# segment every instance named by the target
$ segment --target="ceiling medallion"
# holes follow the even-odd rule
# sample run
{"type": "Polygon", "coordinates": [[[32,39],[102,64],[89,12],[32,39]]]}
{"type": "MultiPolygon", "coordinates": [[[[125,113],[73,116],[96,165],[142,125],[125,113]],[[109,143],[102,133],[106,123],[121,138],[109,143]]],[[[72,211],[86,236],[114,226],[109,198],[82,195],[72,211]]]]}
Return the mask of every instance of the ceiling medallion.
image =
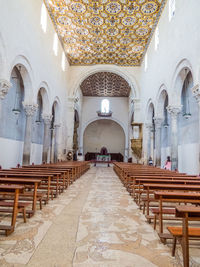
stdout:
{"type": "Polygon", "coordinates": [[[70,65],[112,64],[123,66],[139,66],[141,63],[161,13],[167,0],[90,0],[44,0],[51,17],[69,60],[70,65]]]}

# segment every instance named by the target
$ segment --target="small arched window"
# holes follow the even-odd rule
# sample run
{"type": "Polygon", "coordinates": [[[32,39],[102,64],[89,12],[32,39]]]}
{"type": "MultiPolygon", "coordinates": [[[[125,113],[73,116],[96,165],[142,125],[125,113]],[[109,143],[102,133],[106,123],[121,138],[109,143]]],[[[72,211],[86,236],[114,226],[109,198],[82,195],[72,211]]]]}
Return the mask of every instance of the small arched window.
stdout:
{"type": "Polygon", "coordinates": [[[109,100],[105,99],[103,99],[101,103],[101,113],[109,113],[109,100]]]}

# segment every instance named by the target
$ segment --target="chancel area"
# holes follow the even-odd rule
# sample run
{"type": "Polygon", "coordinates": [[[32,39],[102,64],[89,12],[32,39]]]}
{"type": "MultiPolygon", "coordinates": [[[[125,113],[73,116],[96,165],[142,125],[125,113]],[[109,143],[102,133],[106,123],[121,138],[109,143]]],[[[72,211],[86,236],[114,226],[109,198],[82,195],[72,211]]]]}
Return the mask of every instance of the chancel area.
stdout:
{"type": "Polygon", "coordinates": [[[200,22],[199,18],[200,2],[195,0],[17,0],[0,0],[0,266],[11,267],[25,266],[108,267],[158,267],[200,266],[200,62],[200,22]]]}

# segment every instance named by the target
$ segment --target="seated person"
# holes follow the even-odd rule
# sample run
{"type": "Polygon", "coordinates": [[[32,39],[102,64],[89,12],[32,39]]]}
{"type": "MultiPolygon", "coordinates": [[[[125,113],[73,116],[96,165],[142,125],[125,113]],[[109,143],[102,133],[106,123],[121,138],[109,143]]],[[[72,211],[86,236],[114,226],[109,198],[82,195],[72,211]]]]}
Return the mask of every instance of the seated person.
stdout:
{"type": "Polygon", "coordinates": [[[149,158],[148,165],[151,166],[153,165],[153,161],[151,155],[149,158]]]}
{"type": "Polygon", "coordinates": [[[171,170],[171,160],[169,155],[167,158],[167,161],[165,163],[164,169],[169,170],[171,170]]]}

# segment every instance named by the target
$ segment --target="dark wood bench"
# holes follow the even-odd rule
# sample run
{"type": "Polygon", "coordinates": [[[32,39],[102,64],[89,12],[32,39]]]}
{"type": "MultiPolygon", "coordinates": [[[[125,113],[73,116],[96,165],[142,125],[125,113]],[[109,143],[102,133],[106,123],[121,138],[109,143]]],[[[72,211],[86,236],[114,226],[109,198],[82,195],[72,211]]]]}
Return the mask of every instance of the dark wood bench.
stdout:
{"type": "Polygon", "coordinates": [[[199,228],[193,227],[189,227],[188,225],[189,221],[200,221],[200,207],[190,206],[177,206],[176,209],[176,216],[180,218],[182,218],[182,227],[167,227],[168,231],[170,232],[173,237],[173,242],[172,253],[173,257],[175,255],[176,243],[177,239],[180,240],[181,246],[182,246],[184,267],[189,267],[189,239],[192,238],[200,238],[200,226],[199,228]]]}
{"type": "Polygon", "coordinates": [[[15,227],[16,220],[18,213],[18,202],[19,194],[24,191],[24,186],[20,185],[13,184],[11,185],[1,185],[0,183],[0,193],[4,192],[7,193],[7,192],[15,194],[14,195],[14,200],[12,204],[13,209],[12,210],[12,216],[11,223],[10,225],[6,225],[2,224],[0,226],[0,230],[1,230],[5,231],[6,235],[8,235],[12,233],[14,231],[15,227]]]}

